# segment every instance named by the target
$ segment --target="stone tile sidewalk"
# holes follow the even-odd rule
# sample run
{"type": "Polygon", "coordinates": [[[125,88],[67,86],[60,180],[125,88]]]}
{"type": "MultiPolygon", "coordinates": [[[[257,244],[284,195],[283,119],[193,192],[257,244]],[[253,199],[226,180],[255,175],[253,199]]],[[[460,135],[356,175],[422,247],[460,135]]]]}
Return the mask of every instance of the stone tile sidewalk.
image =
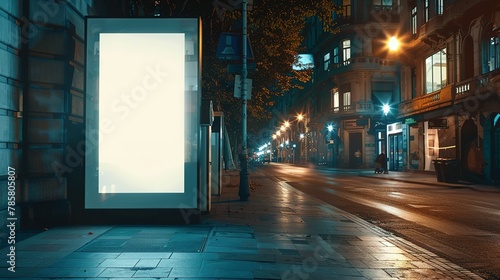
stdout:
{"type": "Polygon", "coordinates": [[[65,278],[90,279],[303,279],[478,279],[482,278],[384,230],[299,191],[282,182],[277,182],[257,171],[251,174],[251,195],[249,201],[243,202],[238,199],[238,172],[231,171],[224,174],[222,196],[213,196],[211,213],[204,215],[202,224],[181,226],[99,226],[65,227],[50,229],[16,244],[16,272],[9,272],[7,263],[9,250],[3,249],[0,253],[0,277],[16,279],[65,278]]]}

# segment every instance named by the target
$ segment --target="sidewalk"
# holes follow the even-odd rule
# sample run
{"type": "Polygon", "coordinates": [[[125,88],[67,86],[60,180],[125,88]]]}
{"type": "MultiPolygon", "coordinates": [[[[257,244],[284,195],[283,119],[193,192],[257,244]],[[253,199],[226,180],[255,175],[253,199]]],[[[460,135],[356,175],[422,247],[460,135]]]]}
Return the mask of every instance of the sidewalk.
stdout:
{"type": "Polygon", "coordinates": [[[50,278],[109,279],[113,278],[138,279],[286,279],[483,279],[469,271],[435,255],[430,252],[354,216],[329,205],[320,200],[296,190],[285,183],[276,181],[257,170],[251,174],[251,195],[249,201],[243,202],[238,199],[239,173],[234,171],[224,173],[222,196],[213,196],[211,213],[204,216],[202,224],[181,226],[91,226],[54,228],[17,243],[15,252],[16,272],[7,271],[9,265],[5,260],[10,251],[3,249],[0,254],[0,278],[50,278]]]}

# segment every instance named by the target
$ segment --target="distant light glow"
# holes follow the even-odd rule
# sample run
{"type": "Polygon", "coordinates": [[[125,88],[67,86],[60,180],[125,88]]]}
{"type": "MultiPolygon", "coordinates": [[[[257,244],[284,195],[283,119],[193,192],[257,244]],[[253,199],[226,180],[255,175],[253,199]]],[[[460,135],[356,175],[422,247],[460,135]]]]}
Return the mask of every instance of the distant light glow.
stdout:
{"type": "Polygon", "coordinates": [[[296,62],[292,65],[292,69],[298,71],[303,70],[310,69],[314,68],[314,58],[312,54],[299,54],[296,59],[296,62]]]}
{"type": "Polygon", "coordinates": [[[302,133],[300,135],[301,140],[302,139],[306,136],[302,133]]]}
{"type": "Polygon", "coordinates": [[[387,115],[390,111],[390,106],[388,104],[384,104],[382,108],[384,115],[387,115]]]}
{"type": "Polygon", "coordinates": [[[327,128],[330,133],[333,129],[333,125],[328,125],[328,127],[327,128]]]}
{"type": "Polygon", "coordinates": [[[388,44],[389,48],[391,51],[395,51],[399,49],[399,44],[400,44],[398,40],[395,36],[392,36],[389,40],[388,44]]]}

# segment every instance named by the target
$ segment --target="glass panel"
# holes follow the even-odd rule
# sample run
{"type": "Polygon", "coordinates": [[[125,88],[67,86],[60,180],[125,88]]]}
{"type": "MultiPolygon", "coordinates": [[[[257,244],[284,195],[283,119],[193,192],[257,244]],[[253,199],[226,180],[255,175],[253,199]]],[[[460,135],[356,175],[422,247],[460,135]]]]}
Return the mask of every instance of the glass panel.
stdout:
{"type": "Polygon", "coordinates": [[[439,14],[443,14],[443,10],[444,8],[443,4],[443,0],[437,0],[436,3],[436,13],[439,14]]]}
{"type": "Polygon", "coordinates": [[[412,14],[411,19],[411,24],[412,34],[416,34],[417,32],[417,7],[413,7],[411,13],[412,14]]]}
{"type": "Polygon", "coordinates": [[[442,88],[446,85],[447,81],[446,79],[447,75],[446,62],[446,48],[436,53],[426,59],[426,93],[429,93],[438,90],[442,88]]]}
{"type": "Polygon", "coordinates": [[[350,57],[351,57],[350,46],[350,40],[347,40],[343,41],[343,61],[344,63],[348,61],[349,61],[350,57]]]}
{"type": "Polygon", "coordinates": [[[327,71],[329,70],[330,62],[330,53],[328,53],[324,55],[324,70],[327,71]]]}

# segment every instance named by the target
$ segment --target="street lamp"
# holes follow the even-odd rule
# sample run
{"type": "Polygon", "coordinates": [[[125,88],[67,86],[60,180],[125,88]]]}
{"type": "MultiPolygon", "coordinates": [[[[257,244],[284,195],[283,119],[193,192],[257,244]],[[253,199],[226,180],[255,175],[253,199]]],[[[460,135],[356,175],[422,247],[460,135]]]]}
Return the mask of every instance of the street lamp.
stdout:
{"type": "Polygon", "coordinates": [[[398,39],[394,36],[393,36],[389,39],[388,44],[387,42],[390,51],[397,51],[399,48],[400,43],[398,39]]]}
{"type": "Polygon", "coordinates": [[[386,104],[383,104],[382,109],[382,110],[384,114],[384,116],[387,116],[390,111],[391,107],[390,109],[390,105],[386,104]]]}
{"type": "Polygon", "coordinates": [[[301,142],[300,143],[300,158],[302,163],[305,163],[307,156],[307,147],[306,149],[307,142],[308,141],[304,140],[305,135],[304,133],[306,129],[305,128],[305,123],[304,125],[304,129],[302,129],[300,124],[304,119],[304,115],[301,113],[299,113],[296,118],[298,122],[299,132],[299,138],[301,142]]]}

